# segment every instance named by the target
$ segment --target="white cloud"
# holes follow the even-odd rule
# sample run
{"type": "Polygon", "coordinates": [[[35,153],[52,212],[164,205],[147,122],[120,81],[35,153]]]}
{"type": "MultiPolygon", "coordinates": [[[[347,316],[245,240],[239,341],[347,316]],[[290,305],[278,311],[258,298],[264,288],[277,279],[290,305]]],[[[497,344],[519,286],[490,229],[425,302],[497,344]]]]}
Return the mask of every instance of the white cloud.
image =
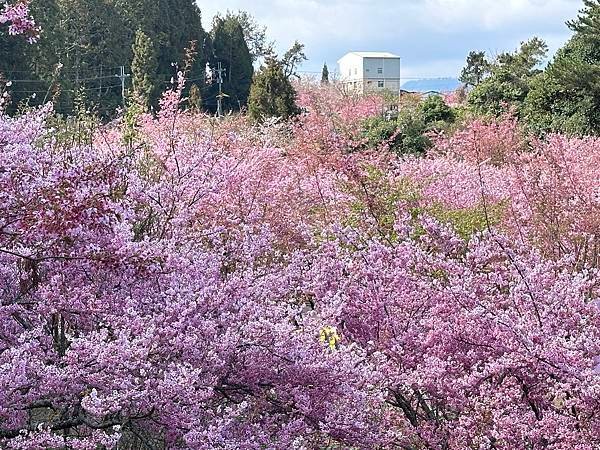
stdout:
{"type": "Polygon", "coordinates": [[[279,43],[278,50],[283,51],[296,39],[304,43],[310,60],[304,67],[308,70],[318,70],[325,60],[333,67],[337,59],[348,50],[383,50],[395,52],[405,57],[404,65],[410,73],[420,70],[440,76],[455,75],[455,67],[471,48],[497,52],[515,48],[520,41],[535,35],[551,41],[551,48],[556,48],[567,39],[569,32],[563,22],[576,16],[582,2],[578,0],[347,0],[257,0],[252,2],[237,0],[222,0],[218,2],[198,0],[203,13],[205,27],[209,29],[212,16],[218,11],[243,9],[248,11],[269,28],[269,35],[279,43]]]}
{"type": "Polygon", "coordinates": [[[565,18],[572,17],[576,14],[581,5],[581,0],[424,0],[424,11],[427,17],[431,19],[431,24],[438,29],[449,31],[456,31],[465,27],[493,31],[506,27],[512,27],[529,24],[544,25],[554,27],[557,20],[562,22],[565,18]]]}

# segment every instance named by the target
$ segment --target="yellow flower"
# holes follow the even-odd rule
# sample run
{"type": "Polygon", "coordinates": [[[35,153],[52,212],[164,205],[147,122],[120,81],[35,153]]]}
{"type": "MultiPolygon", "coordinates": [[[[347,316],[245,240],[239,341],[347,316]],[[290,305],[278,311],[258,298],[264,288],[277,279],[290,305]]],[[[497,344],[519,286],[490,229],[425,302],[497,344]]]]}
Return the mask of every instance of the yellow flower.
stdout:
{"type": "Polygon", "coordinates": [[[331,350],[336,349],[338,344],[341,339],[337,332],[336,327],[326,326],[320,330],[320,336],[319,340],[323,343],[327,343],[331,350]]]}

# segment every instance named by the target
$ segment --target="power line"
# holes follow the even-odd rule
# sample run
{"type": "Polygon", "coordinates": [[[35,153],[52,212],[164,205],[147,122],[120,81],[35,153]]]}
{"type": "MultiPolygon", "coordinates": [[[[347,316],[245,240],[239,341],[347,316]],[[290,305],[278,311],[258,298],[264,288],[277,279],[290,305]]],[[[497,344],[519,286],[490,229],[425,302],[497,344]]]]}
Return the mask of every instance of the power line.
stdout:
{"type": "MultiPolygon", "coordinates": [[[[91,87],[85,88],[81,87],[76,89],[61,89],[60,92],[65,92],[74,93],[79,92],[96,91],[100,89],[110,89],[119,87],[122,84],[118,83],[117,84],[105,85],[101,87],[91,87]]],[[[10,90],[9,92],[13,94],[18,93],[46,93],[48,89],[38,90],[10,90]]],[[[52,86],[49,87],[52,88],[52,86]]]]}
{"type": "MultiPolygon", "coordinates": [[[[107,75],[109,76],[93,77],[89,78],[69,79],[63,79],[62,81],[80,82],[85,81],[92,81],[106,79],[110,79],[114,78],[115,75],[107,75]]],[[[32,80],[20,79],[22,80],[16,79],[10,79],[9,81],[13,82],[14,83],[38,83],[47,82],[44,80],[32,80]]]]}

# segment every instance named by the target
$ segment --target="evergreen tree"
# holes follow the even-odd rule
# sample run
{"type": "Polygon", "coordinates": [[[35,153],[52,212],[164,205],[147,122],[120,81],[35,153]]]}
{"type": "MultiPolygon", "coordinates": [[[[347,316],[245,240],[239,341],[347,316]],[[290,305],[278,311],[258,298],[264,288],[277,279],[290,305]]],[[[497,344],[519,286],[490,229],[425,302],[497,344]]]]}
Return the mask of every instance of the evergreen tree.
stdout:
{"type": "Polygon", "coordinates": [[[156,56],[153,44],[150,38],[140,29],[136,32],[135,41],[132,48],[133,54],[133,58],[131,68],[134,101],[138,103],[142,108],[147,110],[150,105],[154,88],[154,78],[156,74],[157,66],[156,56]]]}
{"type": "Polygon", "coordinates": [[[536,132],[563,132],[579,135],[600,134],[600,69],[598,65],[600,61],[600,47],[580,34],[576,34],[563,48],[558,51],[554,59],[543,74],[536,79],[524,102],[523,115],[529,127],[536,132]]]}
{"type": "Polygon", "coordinates": [[[430,95],[418,106],[418,112],[421,116],[426,124],[433,124],[437,122],[445,122],[450,123],[455,120],[455,113],[453,109],[447,105],[441,95],[430,95]]]}
{"type": "MultiPolygon", "coordinates": [[[[530,90],[532,81],[542,71],[537,68],[547,52],[547,45],[537,37],[525,42],[514,52],[501,53],[489,66],[489,75],[470,92],[468,102],[477,112],[487,114],[500,114],[508,108],[513,107],[519,109],[522,105],[530,90]]],[[[470,69],[468,64],[463,76],[471,83],[478,82],[476,78],[482,71],[470,69]]],[[[471,55],[472,67],[481,66],[481,54],[476,53],[471,55]]]]}
{"type": "Polygon", "coordinates": [[[251,88],[248,106],[250,117],[257,121],[260,121],[270,117],[280,117],[285,120],[299,112],[295,102],[296,98],[296,93],[290,81],[284,72],[283,64],[274,57],[268,57],[266,63],[255,76],[251,88]]]}
{"type": "Polygon", "coordinates": [[[233,13],[228,11],[226,17],[233,17],[239,24],[242,27],[245,40],[249,49],[253,62],[258,61],[261,57],[265,57],[272,54],[274,43],[267,40],[267,30],[265,26],[259,24],[254,17],[245,11],[240,11],[233,13]]]}
{"type": "Polygon", "coordinates": [[[576,20],[567,22],[567,24],[571,29],[577,33],[595,41],[600,41],[600,0],[583,0],[584,7],[580,12],[580,14],[576,20]]]}
{"type": "Polygon", "coordinates": [[[325,63],[322,70],[321,80],[321,84],[329,84],[329,71],[326,63],[325,63]]]}
{"type": "Polygon", "coordinates": [[[245,39],[243,29],[236,16],[229,14],[224,17],[217,16],[213,24],[212,37],[215,61],[221,62],[225,73],[223,89],[228,96],[224,98],[223,104],[224,110],[234,110],[247,104],[253,73],[252,57],[245,39]]]}
{"type": "Polygon", "coordinates": [[[130,41],[133,41],[137,30],[141,30],[149,37],[154,40],[156,36],[158,27],[158,22],[163,19],[159,8],[161,3],[156,0],[110,0],[123,16],[127,28],[130,33],[130,41]]]}
{"type": "MultiPolygon", "coordinates": [[[[109,0],[119,7],[129,30],[142,30],[152,42],[155,48],[156,68],[155,86],[151,100],[151,104],[156,105],[160,93],[175,75],[177,70],[174,66],[182,70],[186,60],[186,49],[190,47],[190,42],[196,42],[196,57],[187,74],[188,78],[204,82],[206,63],[212,61],[212,46],[210,37],[202,27],[200,10],[194,0],[109,0]]],[[[133,43],[133,34],[128,41],[133,43]]]]}
{"type": "Polygon", "coordinates": [[[548,47],[544,41],[536,37],[522,43],[520,47],[515,53],[508,52],[502,53],[497,57],[496,64],[492,66],[492,72],[501,70],[505,70],[517,77],[524,78],[534,75],[540,72],[537,68],[547,55],[548,47]]]}
{"type": "Polygon", "coordinates": [[[111,114],[122,101],[120,85],[114,78],[119,66],[129,66],[132,45],[128,39],[129,33],[125,28],[123,18],[118,9],[111,3],[104,0],[57,0],[60,30],[55,37],[52,49],[62,67],[58,80],[61,94],[57,110],[61,112],[70,113],[74,111],[76,97],[86,99],[82,102],[89,107],[93,107],[101,114],[106,115],[111,114]]]}
{"type": "Polygon", "coordinates": [[[14,111],[22,101],[32,105],[37,105],[52,97],[47,95],[58,61],[56,46],[62,39],[59,23],[60,13],[56,0],[32,0],[29,5],[31,14],[35,19],[36,23],[43,30],[35,44],[30,45],[21,39],[14,39],[0,32],[0,73],[10,80],[29,80],[25,82],[13,81],[10,91],[12,102],[9,112],[14,111]]]}
{"type": "Polygon", "coordinates": [[[574,91],[586,90],[595,95],[600,95],[600,0],[584,0],[585,6],[577,20],[568,22],[569,27],[576,33],[573,37],[557,55],[550,67],[550,72],[568,89],[574,91]]]}
{"type": "Polygon", "coordinates": [[[575,34],[565,46],[559,50],[545,72],[537,78],[525,101],[524,116],[530,128],[538,132],[563,132],[580,135],[600,134],[600,1],[586,0],[584,8],[577,19],[567,23],[575,34]]]}
{"type": "Polygon", "coordinates": [[[185,58],[185,50],[193,40],[197,42],[197,56],[187,78],[203,83],[206,63],[212,61],[212,43],[210,37],[202,28],[200,11],[194,0],[31,0],[32,14],[43,30],[40,40],[34,45],[25,46],[18,42],[8,42],[0,36],[0,70],[15,79],[38,80],[40,82],[13,83],[14,99],[19,100],[34,93],[38,96],[33,103],[53,98],[53,91],[60,92],[55,105],[58,112],[71,113],[75,111],[75,97],[79,98],[79,106],[91,107],[103,115],[110,116],[121,103],[121,84],[114,76],[122,65],[128,70],[135,67],[133,50],[136,30],[140,30],[154,43],[156,67],[150,103],[155,104],[159,93],[175,74],[174,64],[182,68],[185,58]],[[58,72],[57,66],[63,67],[58,72]]]}
{"type": "Polygon", "coordinates": [[[297,70],[301,63],[307,60],[307,58],[304,52],[304,44],[302,44],[297,41],[295,41],[291,48],[284,54],[281,61],[284,74],[287,79],[291,78],[292,76],[298,78],[297,70]]]}
{"type": "MultiPolygon", "coordinates": [[[[17,39],[1,28],[0,29],[0,73],[10,78],[14,75],[21,73],[21,71],[28,70],[28,63],[26,59],[26,48],[29,45],[25,39],[17,39]]],[[[0,12],[3,5],[0,2],[0,12]]],[[[0,24],[0,27],[4,26],[4,24],[0,24]]]]}
{"type": "Polygon", "coordinates": [[[176,72],[173,67],[174,63],[181,69],[185,63],[186,55],[186,49],[190,47],[190,42],[195,41],[197,54],[193,65],[188,74],[189,79],[204,80],[206,63],[212,61],[212,49],[210,36],[203,30],[200,10],[195,0],[157,0],[159,14],[154,24],[154,34],[149,34],[157,49],[158,72],[161,76],[163,83],[168,82],[176,72]]]}
{"type": "Polygon", "coordinates": [[[459,79],[466,87],[474,87],[480,84],[489,73],[490,69],[490,64],[487,60],[483,51],[471,51],[468,56],[466,61],[466,65],[462,70],[459,79]]]}

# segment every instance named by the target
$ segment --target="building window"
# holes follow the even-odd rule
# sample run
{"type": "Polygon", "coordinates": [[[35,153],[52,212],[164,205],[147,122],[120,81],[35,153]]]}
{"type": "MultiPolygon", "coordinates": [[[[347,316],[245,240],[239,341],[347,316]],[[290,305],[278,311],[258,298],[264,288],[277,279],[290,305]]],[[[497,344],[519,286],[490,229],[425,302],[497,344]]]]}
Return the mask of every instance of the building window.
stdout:
{"type": "Polygon", "coordinates": [[[384,81],[378,81],[378,88],[383,88],[384,86],[384,81]]]}
{"type": "Polygon", "coordinates": [[[378,74],[383,74],[383,68],[378,68],[377,71],[378,74]]]}
{"type": "Polygon", "coordinates": [[[366,72],[370,72],[370,69],[368,68],[365,69],[366,72]]]}

